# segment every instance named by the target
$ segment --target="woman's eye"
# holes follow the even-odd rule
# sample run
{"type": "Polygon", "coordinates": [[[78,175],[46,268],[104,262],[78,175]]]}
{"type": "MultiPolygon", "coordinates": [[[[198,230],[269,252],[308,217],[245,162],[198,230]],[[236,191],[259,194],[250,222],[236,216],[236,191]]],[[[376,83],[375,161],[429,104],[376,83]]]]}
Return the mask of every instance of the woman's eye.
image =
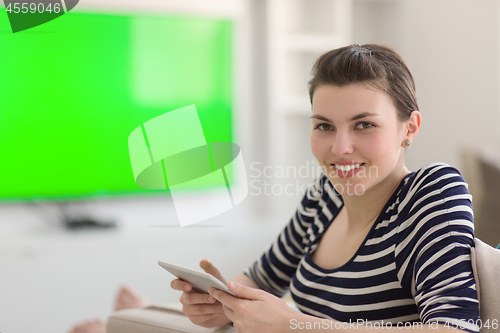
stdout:
{"type": "Polygon", "coordinates": [[[327,131],[333,129],[332,125],[324,123],[320,124],[319,124],[315,126],[315,129],[318,129],[322,131],[327,131]]]}
{"type": "Polygon", "coordinates": [[[369,128],[374,127],[374,124],[369,122],[361,122],[357,124],[356,123],[356,128],[361,129],[365,129],[369,128]]]}

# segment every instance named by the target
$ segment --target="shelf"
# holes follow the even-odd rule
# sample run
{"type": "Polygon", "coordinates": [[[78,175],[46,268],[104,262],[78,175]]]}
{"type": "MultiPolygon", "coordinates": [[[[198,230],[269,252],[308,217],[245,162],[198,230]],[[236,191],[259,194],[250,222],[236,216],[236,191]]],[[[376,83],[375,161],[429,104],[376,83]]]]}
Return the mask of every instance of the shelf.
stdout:
{"type": "MultiPolygon", "coordinates": [[[[353,0],[265,0],[267,11],[266,27],[268,67],[268,114],[271,144],[269,146],[269,164],[278,167],[303,167],[305,162],[314,158],[310,151],[309,142],[312,112],[308,94],[308,82],[311,77],[311,69],[319,56],[328,51],[351,43],[353,0]]],[[[293,211],[303,194],[298,191],[292,195],[276,195],[272,204],[286,211],[293,211]]],[[[306,188],[312,179],[304,178],[298,179],[277,179],[276,181],[285,184],[293,181],[297,188],[306,188]]]]}

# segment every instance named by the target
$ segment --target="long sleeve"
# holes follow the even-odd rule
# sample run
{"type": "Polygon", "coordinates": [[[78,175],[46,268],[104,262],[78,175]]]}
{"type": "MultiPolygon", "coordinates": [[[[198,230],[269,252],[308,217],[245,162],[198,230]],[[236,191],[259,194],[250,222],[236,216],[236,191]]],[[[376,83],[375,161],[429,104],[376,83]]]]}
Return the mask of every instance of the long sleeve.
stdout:
{"type": "Polygon", "coordinates": [[[399,279],[403,286],[410,284],[422,323],[437,322],[454,327],[461,327],[471,332],[478,332],[477,322],[479,318],[478,300],[471,265],[470,252],[473,245],[473,218],[471,196],[463,179],[456,169],[443,164],[439,164],[421,170],[417,175],[414,183],[406,197],[409,202],[402,204],[403,209],[400,213],[402,221],[397,229],[398,239],[395,249],[395,256],[399,279]]]}

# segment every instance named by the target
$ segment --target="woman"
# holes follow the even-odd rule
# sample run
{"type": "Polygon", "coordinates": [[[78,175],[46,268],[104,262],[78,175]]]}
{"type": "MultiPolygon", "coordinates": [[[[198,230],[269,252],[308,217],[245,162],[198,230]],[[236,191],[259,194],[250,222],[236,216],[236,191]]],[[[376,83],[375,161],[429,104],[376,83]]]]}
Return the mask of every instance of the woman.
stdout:
{"type": "MultiPolygon", "coordinates": [[[[185,313],[195,324],[207,327],[221,326],[232,322],[238,332],[285,332],[303,329],[310,331],[356,331],[369,332],[398,327],[425,332],[449,332],[449,328],[457,331],[478,332],[479,311],[474,279],[470,261],[470,249],[473,244],[473,221],[471,199],[467,186],[457,170],[444,164],[427,165],[414,172],[409,172],[404,163],[404,154],[419,132],[421,119],[416,100],[414,80],[402,58],[394,51],[386,47],[370,44],[348,46],[325,53],[315,63],[309,92],[312,105],[311,150],[325,172],[308,190],[293,218],[266,253],[245,272],[229,283],[229,289],[240,298],[212,289],[209,295],[194,292],[189,284],[180,280],[172,280],[172,288],[183,291],[180,299],[185,313]],[[300,312],[293,311],[280,299],[289,289],[300,312]]],[[[199,264],[206,271],[223,280],[217,268],[205,260],[199,264]]]]}

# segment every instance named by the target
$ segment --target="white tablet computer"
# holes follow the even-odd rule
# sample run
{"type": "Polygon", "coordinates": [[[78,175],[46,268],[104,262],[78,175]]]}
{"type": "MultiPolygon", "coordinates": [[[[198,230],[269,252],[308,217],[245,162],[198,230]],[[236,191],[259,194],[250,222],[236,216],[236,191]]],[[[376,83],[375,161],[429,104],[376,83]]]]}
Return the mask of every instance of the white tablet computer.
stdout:
{"type": "Polygon", "coordinates": [[[158,264],[165,269],[178,278],[185,281],[190,283],[194,289],[200,292],[204,293],[208,293],[209,288],[213,287],[228,293],[236,297],[228,288],[225,284],[208,273],[196,271],[191,269],[176,265],[161,261],[158,261],[158,264]]]}

